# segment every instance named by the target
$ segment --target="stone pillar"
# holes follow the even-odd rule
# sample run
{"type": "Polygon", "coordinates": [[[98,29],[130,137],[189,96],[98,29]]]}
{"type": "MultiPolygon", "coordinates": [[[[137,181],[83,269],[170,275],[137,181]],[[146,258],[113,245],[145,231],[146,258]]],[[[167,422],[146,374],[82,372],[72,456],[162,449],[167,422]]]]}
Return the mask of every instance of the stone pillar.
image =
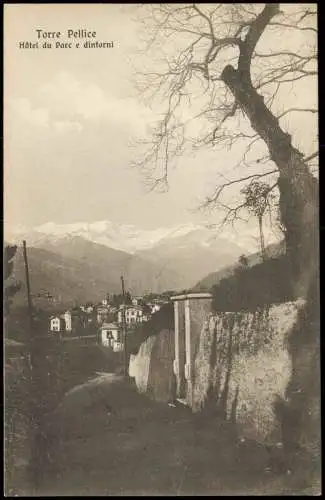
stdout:
{"type": "Polygon", "coordinates": [[[171,299],[174,303],[175,333],[175,350],[174,371],[177,382],[177,398],[185,399],[181,388],[185,381],[186,388],[185,391],[185,398],[188,405],[192,406],[193,379],[194,375],[193,367],[196,353],[194,348],[203,324],[203,317],[210,308],[212,297],[211,293],[191,293],[172,297],[171,299]],[[182,302],[182,308],[180,308],[180,302],[182,302]]]}
{"type": "Polygon", "coordinates": [[[191,329],[190,306],[190,301],[187,297],[185,300],[185,377],[187,385],[187,399],[190,406],[192,405],[192,391],[193,387],[192,380],[192,354],[191,329]]]}
{"type": "Polygon", "coordinates": [[[176,377],[176,382],[177,386],[176,391],[177,396],[179,396],[180,392],[180,379],[179,375],[180,359],[180,352],[179,331],[179,309],[178,305],[179,305],[177,301],[175,301],[174,304],[174,314],[175,336],[175,353],[174,366],[173,364],[174,369],[174,373],[176,377]]]}

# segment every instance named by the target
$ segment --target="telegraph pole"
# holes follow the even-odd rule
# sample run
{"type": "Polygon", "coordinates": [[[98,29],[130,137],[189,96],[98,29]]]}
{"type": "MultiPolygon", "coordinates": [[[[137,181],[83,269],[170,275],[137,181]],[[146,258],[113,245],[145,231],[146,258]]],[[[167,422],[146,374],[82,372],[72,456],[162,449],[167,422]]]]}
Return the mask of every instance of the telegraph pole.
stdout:
{"type": "Polygon", "coordinates": [[[45,446],[44,439],[42,435],[43,427],[43,417],[41,408],[39,406],[41,402],[42,394],[39,394],[40,388],[40,368],[39,370],[40,355],[37,348],[37,342],[36,333],[34,330],[33,311],[33,307],[30,283],[28,261],[27,254],[26,241],[23,239],[23,252],[25,268],[27,301],[28,306],[30,329],[28,343],[28,348],[30,359],[29,369],[31,386],[29,415],[31,424],[30,431],[32,435],[32,455],[30,467],[30,479],[32,483],[32,488],[37,492],[42,476],[42,467],[46,459],[45,454],[45,446]]]}
{"type": "Polygon", "coordinates": [[[26,241],[23,239],[23,253],[25,268],[26,292],[28,308],[29,322],[29,335],[27,344],[28,346],[29,368],[29,378],[31,385],[31,392],[28,396],[31,398],[29,411],[30,427],[29,431],[32,435],[32,459],[30,465],[30,478],[33,488],[37,489],[39,479],[38,468],[39,464],[38,457],[38,438],[37,431],[34,427],[36,422],[38,424],[39,415],[38,415],[35,390],[34,356],[35,346],[33,340],[34,340],[33,321],[33,306],[30,285],[28,261],[27,254],[26,241]]]}
{"type": "Polygon", "coordinates": [[[32,339],[33,333],[33,308],[31,292],[30,287],[29,271],[27,255],[26,241],[24,239],[23,242],[23,253],[25,266],[26,286],[27,299],[29,316],[30,328],[30,340],[32,339]]]}
{"type": "Polygon", "coordinates": [[[28,307],[29,325],[29,333],[27,341],[27,345],[28,347],[26,355],[26,359],[29,375],[32,382],[33,379],[33,374],[34,356],[33,349],[34,351],[33,340],[34,335],[33,314],[33,307],[31,291],[30,285],[29,270],[27,254],[27,249],[26,242],[27,241],[23,240],[23,254],[25,269],[26,291],[27,303],[28,307]]]}
{"type": "Polygon", "coordinates": [[[125,293],[124,278],[125,277],[121,276],[122,291],[123,299],[123,306],[122,321],[123,337],[124,357],[124,372],[125,378],[128,374],[127,357],[127,342],[126,321],[126,317],[125,312],[126,302],[125,293]]]}

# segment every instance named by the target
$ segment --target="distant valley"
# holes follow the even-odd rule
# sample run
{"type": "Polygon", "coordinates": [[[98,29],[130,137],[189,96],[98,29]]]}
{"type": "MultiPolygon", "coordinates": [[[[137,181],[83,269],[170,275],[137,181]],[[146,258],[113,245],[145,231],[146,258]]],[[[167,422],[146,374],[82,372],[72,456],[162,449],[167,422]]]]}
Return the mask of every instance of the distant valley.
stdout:
{"type": "MultiPolygon", "coordinates": [[[[15,261],[14,276],[24,284],[25,280],[21,243],[24,238],[27,242],[32,292],[39,294],[46,292],[53,296],[52,302],[37,297],[36,301],[49,306],[59,304],[71,305],[89,300],[98,302],[108,293],[119,293],[121,289],[120,275],[124,276],[126,287],[132,294],[139,295],[150,292],[158,293],[168,290],[179,291],[192,288],[206,276],[231,267],[242,254],[249,254],[251,250],[223,237],[219,237],[213,229],[202,226],[190,224],[171,228],[163,228],[151,231],[139,230],[129,226],[115,226],[106,221],[97,224],[54,227],[50,225],[27,232],[19,232],[5,235],[6,241],[20,244],[15,261]]],[[[15,303],[25,303],[24,286],[16,298],[15,303]]],[[[210,277],[203,280],[203,289],[210,281],[210,277]]]]}
{"type": "MultiPolygon", "coordinates": [[[[120,275],[124,276],[128,291],[135,295],[151,291],[160,292],[165,290],[172,285],[172,290],[177,284],[175,274],[166,270],[160,272],[159,268],[139,257],[111,249],[101,245],[91,243],[81,238],[74,238],[56,245],[45,243],[42,248],[28,247],[28,256],[31,286],[33,294],[48,292],[54,297],[54,303],[49,301],[48,305],[63,304],[71,306],[75,303],[82,303],[88,301],[100,301],[109,293],[120,293],[121,289],[120,275]]],[[[25,284],[25,279],[23,258],[21,247],[16,255],[13,277],[25,284]]],[[[25,301],[25,287],[23,286],[14,303],[21,303],[25,301]]],[[[35,298],[36,303],[45,305],[43,298],[35,298]]]]}

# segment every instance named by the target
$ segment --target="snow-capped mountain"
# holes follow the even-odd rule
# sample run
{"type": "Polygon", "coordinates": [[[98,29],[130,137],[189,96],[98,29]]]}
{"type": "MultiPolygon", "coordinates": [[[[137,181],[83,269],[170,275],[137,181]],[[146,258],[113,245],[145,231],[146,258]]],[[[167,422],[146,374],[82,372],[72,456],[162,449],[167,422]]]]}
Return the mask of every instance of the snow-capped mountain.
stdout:
{"type": "Polygon", "coordinates": [[[31,264],[31,271],[33,275],[33,285],[36,290],[42,287],[50,290],[53,296],[62,296],[67,300],[80,300],[85,297],[96,299],[106,291],[114,294],[120,288],[120,277],[123,273],[128,290],[135,294],[190,289],[204,277],[236,263],[241,254],[250,255],[258,250],[256,235],[250,233],[249,228],[240,234],[240,240],[231,230],[221,233],[214,227],[203,224],[186,224],[150,230],[139,229],[130,225],[119,225],[106,220],[93,223],[59,224],[49,223],[31,229],[19,228],[10,232],[5,230],[5,242],[16,243],[21,247],[22,240],[27,240],[30,258],[36,257],[31,264]]]}
{"type": "Polygon", "coordinates": [[[151,230],[140,229],[132,225],[123,224],[119,225],[110,221],[99,221],[91,223],[84,222],[68,224],[58,224],[51,222],[30,229],[24,228],[16,228],[5,235],[8,240],[17,241],[26,238],[31,245],[35,246],[46,241],[53,243],[66,238],[78,236],[93,242],[101,244],[114,249],[130,253],[134,253],[152,249],[159,246],[169,244],[178,246],[182,242],[186,247],[191,242],[203,247],[215,247],[216,237],[219,241],[230,242],[242,248],[242,253],[251,253],[257,250],[256,240],[249,232],[245,235],[241,233],[240,239],[230,231],[217,234],[215,228],[204,224],[195,224],[191,223],[159,228],[151,230]]]}

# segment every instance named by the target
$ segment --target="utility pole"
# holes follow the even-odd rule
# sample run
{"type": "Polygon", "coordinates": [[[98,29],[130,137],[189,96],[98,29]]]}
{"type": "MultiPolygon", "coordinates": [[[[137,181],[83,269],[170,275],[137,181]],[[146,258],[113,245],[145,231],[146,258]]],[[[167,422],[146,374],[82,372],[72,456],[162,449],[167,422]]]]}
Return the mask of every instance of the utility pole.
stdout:
{"type": "Polygon", "coordinates": [[[24,239],[23,241],[23,253],[25,266],[26,286],[27,299],[29,316],[30,328],[30,339],[28,340],[32,340],[33,334],[33,308],[31,292],[30,287],[29,271],[27,255],[26,241],[24,239]]]}
{"type": "Polygon", "coordinates": [[[23,252],[25,268],[26,285],[26,289],[29,317],[30,329],[28,343],[28,349],[30,358],[29,369],[31,387],[31,391],[29,395],[30,401],[29,415],[31,427],[30,432],[32,436],[32,454],[30,468],[30,477],[32,488],[37,492],[42,476],[42,467],[45,461],[44,446],[44,442],[42,434],[42,411],[40,406],[42,394],[39,394],[40,390],[40,381],[41,375],[39,366],[40,358],[39,360],[40,353],[38,352],[36,331],[34,331],[35,327],[33,319],[33,307],[30,283],[28,261],[27,254],[26,241],[23,239],[23,252]]]}
{"type": "Polygon", "coordinates": [[[28,261],[27,254],[26,241],[23,239],[23,253],[25,269],[26,291],[29,320],[29,333],[27,345],[28,345],[28,352],[27,356],[29,359],[29,379],[31,386],[31,390],[29,396],[31,399],[29,402],[29,415],[30,427],[29,431],[32,436],[32,459],[30,465],[30,479],[32,483],[31,485],[33,488],[37,488],[39,479],[38,472],[38,467],[37,432],[35,428],[35,422],[38,423],[38,418],[39,416],[36,408],[37,404],[35,400],[36,396],[35,392],[35,375],[34,371],[35,367],[34,350],[35,352],[33,321],[33,306],[30,285],[28,261]]]}
{"type": "Polygon", "coordinates": [[[23,254],[25,269],[26,291],[27,303],[28,307],[29,325],[29,333],[26,344],[28,345],[27,350],[26,357],[27,367],[29,372],[29,376],[32,383],[34,377],[33,373],[34,363],[34,347],[33,343],[34,335],[33,312],[33,307],[31,291],[30,285],[29,270],[27,254],[27,249],[26,242],[27,241],[23,240],[23,254]]]}
{"type": "Polygon", "coordinates": [[[123,337],[124,357],[124,372],[125,378],[128,374],[127,357],[127,342],[126,321],[126,314],[125,316],[126,300],[125,293],[124,278],[125,277],[121,276],[122,291],[123,299],[123,304],[122,323],[123,337]]]}

